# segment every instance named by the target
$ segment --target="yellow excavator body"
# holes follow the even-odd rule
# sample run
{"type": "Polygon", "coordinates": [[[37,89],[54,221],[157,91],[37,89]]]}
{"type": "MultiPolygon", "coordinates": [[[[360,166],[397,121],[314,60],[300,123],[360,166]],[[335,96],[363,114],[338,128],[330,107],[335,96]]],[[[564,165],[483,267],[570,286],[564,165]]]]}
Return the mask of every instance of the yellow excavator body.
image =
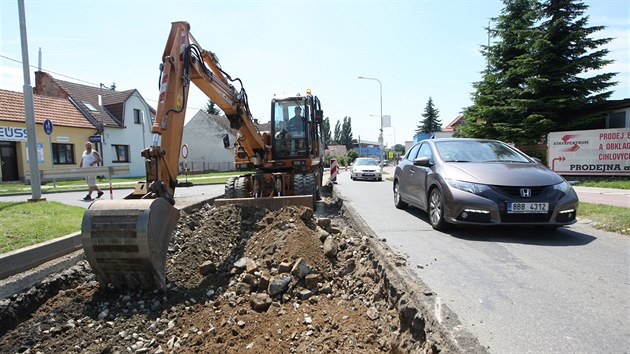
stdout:
{"type": "MultiPolygon", "coordinates": [[[[258,172],[232,179],[226,182],[224,199],[216,199],[215,206],[231,204],[256,205],[272,210],[291,205],[299,205],[314,208],[322,178],[323,144],[321,140],[321,126],[323,113],[319,99],[308,91],[306,96],[272,99],[272,132],[261,132],[249,109],[248,98],[240,79],[232,79],[221,67],[215,54],[201,48],[192,35],[188,22],[173,22],[160,65],[159,95],[156,113],[151,129],[153,136],[151,145],[140,153],[145,160],[146,180],[137,183],[133,192],[122,200],[112,201],[95,201],[85,212],[81,229],[85,255],[100,283],[105,286],[117,288],[165,289],[166,283],[166,260],[169,242],[179,217],[174,198],[189,88],[191,83],[196,85],[206,96],[224,112],[232,129],[238,130],[238,137],[233,146],[235,153],[234,160],[236,169],[258,172]],[[242,84],[239,91],[233,85],[234,81],[242,84]]],[[[230,145],[224,140],[225,148],[230,145]]]]}

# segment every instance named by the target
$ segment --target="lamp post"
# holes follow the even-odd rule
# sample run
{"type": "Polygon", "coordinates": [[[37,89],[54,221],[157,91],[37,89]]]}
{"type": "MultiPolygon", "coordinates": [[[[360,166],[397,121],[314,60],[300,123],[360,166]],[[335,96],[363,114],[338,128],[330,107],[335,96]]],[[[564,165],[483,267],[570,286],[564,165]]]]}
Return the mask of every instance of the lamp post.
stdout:
{"type": "Polygon", "coordinates": [[[376,78],[372,78],[368,77],[358,76],[358,79],[373,80],[378,82],[379,84],[380,100],[380,134],[379,138],[380,150],[380,156],[379,163],[381,170],[383,166],[383,154],[384,150],[383,143],[383,130],[382,97],[382,84],[380,80],[376,78]]]}

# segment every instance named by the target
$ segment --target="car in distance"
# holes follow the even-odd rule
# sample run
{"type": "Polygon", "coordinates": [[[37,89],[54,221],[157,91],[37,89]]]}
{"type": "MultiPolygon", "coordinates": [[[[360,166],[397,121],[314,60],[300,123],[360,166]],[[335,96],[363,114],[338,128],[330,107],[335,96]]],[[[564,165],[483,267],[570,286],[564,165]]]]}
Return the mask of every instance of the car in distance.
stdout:
{"type": "Polygon", "coordinates": [[[354,180],[362,179],[365,180],[375,180],[382,181],[382,171],[378,161],[373,158],[357,158],[352,165],[351,170],[351,179],[354,180]]]}
{"type": "Polygon", "coordinates": [[[411,147],[395,169],[393,185],[394,205],[402,210],[411,205],[428,213],[430,223],[435,230],[444,230],[453,224],[468,225],[531,225],[554,229],[561,226],[575,223],[578,201],[577,194],[566,180],[537,161],[505,143],[495,140],[460,138],[440,138],[420,141],[411,147]]]}

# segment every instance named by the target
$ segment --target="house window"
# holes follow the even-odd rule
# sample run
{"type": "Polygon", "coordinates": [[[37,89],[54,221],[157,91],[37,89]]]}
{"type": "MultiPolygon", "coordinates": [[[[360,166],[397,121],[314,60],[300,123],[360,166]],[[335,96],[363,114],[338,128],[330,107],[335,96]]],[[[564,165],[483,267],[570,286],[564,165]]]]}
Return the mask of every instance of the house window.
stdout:
{"type": "Polygon", "coordinates": [[[623,128],[627,127],[626,122],[626,112],[627,111],[624,110],[620,111],[609,112],[608,123],[608,127],[609,129],[616,128],[623,128]]]}
{"type": "Polygon", "coordinates": [[[97,112],[98,110],[90,103],[86,101],[82,101],[82,102],[89,110],[93,112],[97,112]]]}
{"type": "Polygon", "coordinates": [[[112,145],[113,154],[112,161],[112,162],[116,163],[117,162],[129,162],[129,146],[127,145],[112,145]]]}
{"type": "Polygon", "coordinates": [[[63,164],[73,165],[75,164],[74,151],[74,145],[70,144],[64,144],[52,143],[53,159],[53,164],[65,165],[63,164]]]}
{"type": "Polygon", "coordinates": [[[134,123],[137,124],[142,124],[141,115],[140,110],[138,109],[134,109],[134,123]]]}

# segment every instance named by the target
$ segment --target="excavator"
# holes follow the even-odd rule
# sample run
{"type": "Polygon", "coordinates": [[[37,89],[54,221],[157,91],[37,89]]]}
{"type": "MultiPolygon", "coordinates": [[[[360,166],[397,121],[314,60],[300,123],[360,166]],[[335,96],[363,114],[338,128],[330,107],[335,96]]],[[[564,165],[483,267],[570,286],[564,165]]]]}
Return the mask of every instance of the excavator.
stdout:
{"type": "Polygon", "coordinates": [[[234,147],[234,167],[243,173],[226,181],[224,198],[215,199],[214,206],[233,204],[256,205],[273,210],[290,205],[301,205],[313,208],[320,195],[323,173],[323,146],[321,127],[323,113],[319,99],[308,90],[305,95],[273,98],[271,104],[271,131],[260,131],[249,109],[248,98],[240,79],[234,79],[222,69],[215,54],[201,48],[190,32],[190,25],[186,22],[173,22],[160,65],[159,96],[156,117],[151,129],[153,136],[151,145],[140,153],[145,160],[146,178],[136,184],[133,192],[121,200],[99,200],[92,203],[85,213],[82,222],[82,239],[85,255],[101,285],[111,288],[142,289],[166,289],[166,257],[170,238],[179,218],[174,199],[189,87],[192,82],[224,112],[232,129],[239,131],[232,147],[226,135],[224,142],[225,148],[234,147]],[[240,84],[240,91],[233,86],[235,82],[240,84]]]}

